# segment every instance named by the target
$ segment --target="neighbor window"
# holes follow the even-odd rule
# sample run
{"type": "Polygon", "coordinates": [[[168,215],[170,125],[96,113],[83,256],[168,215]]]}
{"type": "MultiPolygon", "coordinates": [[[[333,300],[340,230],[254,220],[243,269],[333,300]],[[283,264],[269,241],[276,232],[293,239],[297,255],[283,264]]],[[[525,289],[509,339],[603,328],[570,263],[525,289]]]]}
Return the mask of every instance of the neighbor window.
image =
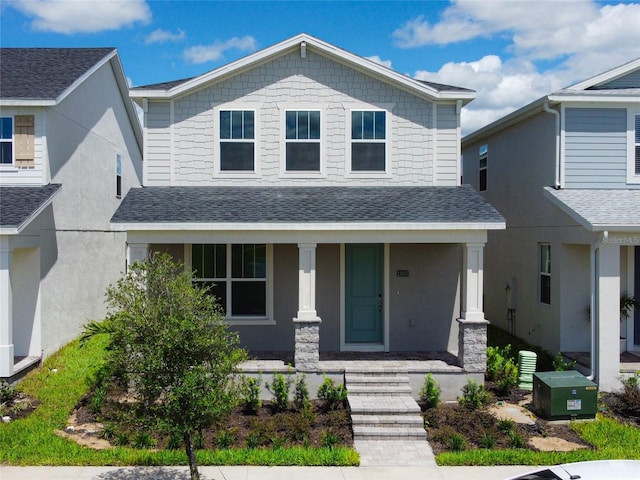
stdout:
{"type": "Polygon", "coordinates": [[[13,117],[0,117],[0,164],[5,165],[9,165],[13,164],[13,117]]]}
{"type": "Polygon", "coordinates": [[[635,171],[635,175],[640,175],[640,115],[635,115],[634,122],[635,131],[634,132],[634,148],[635,156],[634,161],[635,171]]]}
{"type": "Polygon", "coordinates": [[[222,110],[220,113],[220,171],[254,171],[255,112],[248,110],[222,110]]]}
{"type": "Polygon", "coordinates": [[[116,197],[121,199],[122,189],[122,158],[120,154],[116,154],[115,159],[116,182],[116,197]]]}
{"type": "Polygon", "coordinates": [[[267,317],[267,249],[265,244],[193,244],[192,249],[192,267],[195,273],[195,282],[209,288],[210,292],[217,298],[227,317],[267,317]]]}
{"type": "Polygon", "coordinates": [[[546,304],[550,305],[551,295],[551,248],[550,244],[540,244],[540,251],[539,258],[540,256],[539,290],[540,291],[539,295],[540,303],[546,304]]]}
{"type": "Polygon", "coordinates": [[[386,111],[352,111],[351,116],[351,171],[385,171],[386,165],[386,111]]]}
{"type": "Polygon", "coordinates": [[[285,115],[286,141],[286,171],[320,172],[320,111],[312,110],[305,110],[303,111],[286,111],[285,115]]]}
{"type": "Polygon", "coordinates": [[[488,145],[482,145],[479,150],[479,191],[487,191],[488,155],[488,145]]]}

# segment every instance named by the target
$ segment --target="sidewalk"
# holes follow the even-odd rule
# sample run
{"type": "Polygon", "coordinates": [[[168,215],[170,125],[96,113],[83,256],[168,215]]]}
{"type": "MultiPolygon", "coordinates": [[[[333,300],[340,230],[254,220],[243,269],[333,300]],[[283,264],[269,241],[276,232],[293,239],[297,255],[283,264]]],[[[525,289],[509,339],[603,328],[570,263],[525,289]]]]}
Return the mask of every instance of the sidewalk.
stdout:
{"type": "MultiPolygon", "coordinates": [[[[415,467],[262,467],[240,466],[208,467],[199,467],[202,480],[280,480],[284,479],[307,480],[387,480],[391,479],[414,480],[502,480],[508,477],[534,469],[536,467],[524,466],[469,467],[439,467],[435,466],[415,467]]],[[[190,480],[188,467],[20,467],[0,466],[0,480],[190,480]]]]}

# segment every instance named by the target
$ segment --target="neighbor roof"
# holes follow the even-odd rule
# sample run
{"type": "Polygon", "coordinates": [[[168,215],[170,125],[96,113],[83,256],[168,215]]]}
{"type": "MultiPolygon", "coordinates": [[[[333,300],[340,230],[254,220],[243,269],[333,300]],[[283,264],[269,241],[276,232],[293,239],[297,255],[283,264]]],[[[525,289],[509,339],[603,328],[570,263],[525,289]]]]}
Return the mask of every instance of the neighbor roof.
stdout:
{"type": "Polygon", "coordinates": [[[640,190],[604,189],[576,189],[556,190],[546,186],[544,195],[552,202],[589,231],[640,231],[640,190]]]}
{"type": "Polygon", "coordinates": [[[434,100],[460,100],[466,104],[475,98],[475,92],[469,89],[417,80],[386,67],[380,64],[337,47],[305,33],[301,33],[288,39],[196,77],[189,79],[167,82],[131,89],[131,98],[172,98],[211,83],[223,80],[255,66],[288,53],[304,45],[305,51],[312,51],[387,82],[398,85],[413,92],[418,95],[422,95],[434,100]]]}
{"type": "Polygon", "coordinates": [[[55,100],[66,90],[108,55],[115,54],[115,48],[0,48],[0,97],[18,99],[44,99],[55,100]]]}
{"type": "Polygon", "coordinates": [[[18,234],[22,230],[48,205],[49,205],[59,190],[61,186],[60,184],[49,184],[49,185],[38,187],[0,187],[0,231],[3,234],[18,234]]]}
{"type": "Polygon", "coordinates": [[[450,225],[477,224],[477,228],[504,228],[504,218],[470,186],[452,187],[193,187],[172,186],[135,188],[130,190],[111,220],[112,226],[125,230],[138,223],[142,228],[151,224],[180,224],[180,228],[187,228],[189,224],[327,224],[347,226],[354,223],[441,224],[443,229],[450,225]]]}

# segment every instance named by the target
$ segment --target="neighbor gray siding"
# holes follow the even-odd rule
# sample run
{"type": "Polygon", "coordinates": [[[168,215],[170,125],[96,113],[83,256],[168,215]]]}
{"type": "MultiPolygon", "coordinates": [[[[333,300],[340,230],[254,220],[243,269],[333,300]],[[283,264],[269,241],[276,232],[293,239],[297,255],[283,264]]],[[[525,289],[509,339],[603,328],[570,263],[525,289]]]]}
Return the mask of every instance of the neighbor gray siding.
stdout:
{"type": "Polygon", "coordinates": [[[640,88],[640,70],[631,73],[594,88],[594,90],[609,89],[640,88]]]}
{"type": "Polygon", "coordinates": [[[626,177],[627,138],[626,134],[627,124],[627,111],[623,108],[566,108],[565,113],[565,131],[564,135],[565,167],[565,188],[627,188],[626,177]]]}

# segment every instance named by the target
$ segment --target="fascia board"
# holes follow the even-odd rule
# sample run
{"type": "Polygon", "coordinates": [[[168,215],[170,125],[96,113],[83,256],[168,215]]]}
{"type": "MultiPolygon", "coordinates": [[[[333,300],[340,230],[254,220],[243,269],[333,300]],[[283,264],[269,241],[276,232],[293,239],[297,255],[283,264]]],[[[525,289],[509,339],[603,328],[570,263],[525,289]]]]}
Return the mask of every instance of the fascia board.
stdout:
{"type": "Polygon", "coordinates": [[[56,100],[46,99],[18,99],[4,98],[0,100],[0,106],[9,107],[47,107],[54,106],[57,104],[56,100]]]}
{"type": "Polygon", "coordinates": [[[94,65],[81,76],[76,79],[71,85],[56,98],[56,104],[59,104],[61,102],[69,95],[81,84],[94,73],[113,58],[117,54],[117,50],[113,49],[111,52],[106,55],[98,62],[94,65]]]}
{"type": "Polygon", "coordinates": [[[137,143],[141,153],[143,150],[143,131],[139,119],[132,101],[129,95],[129,88],[121,61],[118,55],[116,54],[111,57],[111,64],[121,96],[136,138],[137,143]]]}
{"type": "MultiPolygon", "coordinates": [[[[567,104],[575,103],[579,103],[583,104],[588,103],[636,103],[640,102],[640,95],[617,95],[609,93],[605,94],[590,93],[588,94],[555,94],[548,97],[550,101],[567,104]]],[[[589,91],[593,93],[598,91],[589,91]]]]}
{"type": "Polygon", "coordinates": [[[501,230],[506,228],[505,222],[475,222],[461,223],[445,222],[423,223],[381,223],[369,222],[333,223],[247,223],[242,224],[234,223],[127,223],[123,222],[119,223],[111,222],[111,230],[118,231],[203,231],[207,230],[224,231],[350,231],[435,231],[476,230],[501,230]]]}

